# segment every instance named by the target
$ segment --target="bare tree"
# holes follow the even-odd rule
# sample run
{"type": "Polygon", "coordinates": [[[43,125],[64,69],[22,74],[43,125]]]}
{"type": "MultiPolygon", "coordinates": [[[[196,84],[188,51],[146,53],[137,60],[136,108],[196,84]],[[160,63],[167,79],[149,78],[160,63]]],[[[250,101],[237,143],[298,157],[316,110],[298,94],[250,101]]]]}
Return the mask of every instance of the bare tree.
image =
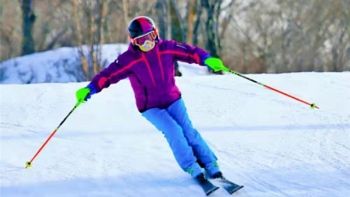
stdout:
{"type": "Polygon", "coordinates": [[[199,31],[201,22],[202,12],[203,14],[203,9],[201,5],[201,0],[195,0],[195,5],[194,10],[195,14],[193,18],[194,18],[194,21],[191,22],[194,22],[193,28],[193,32],[189,32],[190,35],[192,33],[193,38],[192,43],[194,46],[198,46],[198,41],[199,31]]]}
{"type": "Polygon", "coordinates": [[[213,0],[202,0],[201,2],[203,7],[206,12],[206,27],[207,39],[206,48],[210,53],[211,55],[215,57],[219,57],[219,54],[221,46],[221,40],[219,39],[218,28],[218,21],[220,13],[221,6],[222,0],[215,1],[213,0]]]}
{"type": "Polygon", "coordinates": [[[36,16],[32,8],[32,1],[30,0],[20,0],[20,3],[22,11],[22,16],[23,24],[22,29],[23,33],[22,48],[22,55],[30,54],[31,53],[35,52],[34,43],[32,32],[33,32],[33,28],[36,18],[36,16]]]}
{"type": "Polygon", "coordinates": [[[34,0],[35,9],[40,10],[37,14],[36,28],[34,30],[34,35],[35,45],[36,51],[41,51],[50,50],[60,46],[62,39],[70,33],[69,29],[71,29],[72,24],[73,20],[70,19],[71,12],[70,7],[70,3],[65,0],[44,0],[36,1],[34,0]]]}
{"type": "Polygon", "coordinates": [[[145,15],[151,17],[155,21],[161,37],[165,39],[173,39],[204,48],[212,55],[221,58],[226,66],[241,72],[253,73],[260,72],[335,71],[350,70],[350,0],[273,0],[267,1],[259,0],[115,0],[19,0],[17,1],[3,1],[0,5],[0,61],[36,51],[43,51],[65,46],[78,46],[82,68],[80,73],[84,73],[87,81],[103,67],[101,45],[105,43],[128,43],[127,26],[130,20],[137,16],[145,15]]]}
{"type": "Polygon", "coordinates": [[[2,24],[4,23],[1,20],[1,42],[0,42],[2,54],[1,52],[1,59],[6,59],[12,57],[16,50],[15,48],[15,44],[14,44],[12,39],[15,33],[15,26],[10,24],[6,26],[2,24]]]}
{"type": "Polygon", "coordinates": [[[104,27],[107,5],[108,1],[99,0],[97,1],[73,1],[73,12],[75,20],[76,29],[76,33],[78,40],[78,51],[80,55],[83,70],[85,74],[87,80],[91,80],[92,77],[102,70],[102,60],[101,55],[102,45],[105,41],[104,36],[104,27]],[[81,21],[84,21],[86,25],[82,25],[81,21]]]}
{"type": "Polygon", "coordinates": [[[171,35],[171,24],[169,6],[169,1],[167,0],[158,0],[156,4],[157,13],[159,17],[158,18],[158,25],[157,23],[158,28],[158,32],[161,38],[168,39],[170,39],[171,35]]]}

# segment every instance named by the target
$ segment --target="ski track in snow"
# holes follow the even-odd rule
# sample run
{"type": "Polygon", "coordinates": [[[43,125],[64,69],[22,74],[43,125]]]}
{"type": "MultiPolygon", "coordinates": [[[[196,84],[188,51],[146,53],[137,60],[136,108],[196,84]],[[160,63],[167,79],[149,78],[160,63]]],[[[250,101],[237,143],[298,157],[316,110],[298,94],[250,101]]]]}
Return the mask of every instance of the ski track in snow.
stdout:
{"type": "MultiPolygon", "coordinates": [[[[75,91],[87,83],[16,85],[0,85],[0,197],[80,197],[145,196],[160,197],[205,196],[200,187],[185,173],[177,165],[171,151],[162,135],[137,112],[129,82],[123,81],[95,96],[86,104],[80,106],[63,125],[35,160],[31,168],[25,169],[25,162],[30,160],[60,122],[75,104],[75,91]]],[[[219,163],[226,177],[238,184],[244,184],[244,188],[231,196],[241,197],[345,197],[350,195],[350,85],[350,73],[308,73],[247,75],[254,79],[309,102],[314,102],[321,108],[312,110],[308,106],[233,75],[217,76],[205,76],[177,78],[177,83],[181,90],[193,123],[219,158],[219,163]]],[[[229,196],[223,188],[211,194],[212,197],[229,196]]]]}

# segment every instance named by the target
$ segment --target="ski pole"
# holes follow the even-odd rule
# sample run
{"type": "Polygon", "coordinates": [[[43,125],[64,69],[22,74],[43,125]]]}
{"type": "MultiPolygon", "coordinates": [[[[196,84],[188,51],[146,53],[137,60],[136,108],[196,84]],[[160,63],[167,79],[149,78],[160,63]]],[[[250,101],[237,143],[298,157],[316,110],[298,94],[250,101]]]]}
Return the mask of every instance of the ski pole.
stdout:
{"type": "Polygon", "coordinates": [[[45,146],[48,142],[50,140],[60,127],[72,113],[82,102],[78,101],[76,105],[74,107],[62,121],[59,125],[49,137],[45,142],[34,156],[29,162],[26,162],[26,168],[29,167],[31,167],[31,165],[33,161],[45,146]]]}
{"type": "Polygon", "coordinates": [[[241,74],[235,71],[228,69],[229,70],[224,70],[231,73],[232,73],[236,75],[244,78],[248,80],[263,86],[269,89],[277,92],[294,99],[310,106],[311,106],[312,109],[316,108],[318,109],[320,108],[316,106],[315,103],[313,103],[311,104],[300,99],[283,92],[271,87],[264,84],[256,81],[241,74]]]}

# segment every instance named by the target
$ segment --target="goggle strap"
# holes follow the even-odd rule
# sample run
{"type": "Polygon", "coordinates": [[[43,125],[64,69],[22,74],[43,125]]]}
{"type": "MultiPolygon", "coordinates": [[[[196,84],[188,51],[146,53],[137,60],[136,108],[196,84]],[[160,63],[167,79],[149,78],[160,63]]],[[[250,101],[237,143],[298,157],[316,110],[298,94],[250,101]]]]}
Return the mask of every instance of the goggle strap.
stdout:
{"type": "Polygon", "coordinates": [[[135,40],[142,37],[147,35],[153,33],[154,36],[153,37],[155,38],[154,30],[151,31],[146,33],[142,35],[138,36],[132,39],[134,39],[135,40]]]}
{"type": "Polygon", "coordinates": [[[154,30],[149,32],[134,38],[130,38],[132,39],[132,43],[137,46],[141,46],[136,42],[137,39],[147,35],[150,34],[152,34],[153,39],[156,39],[157,36],[156,35],[154,32],[154,30]]]}

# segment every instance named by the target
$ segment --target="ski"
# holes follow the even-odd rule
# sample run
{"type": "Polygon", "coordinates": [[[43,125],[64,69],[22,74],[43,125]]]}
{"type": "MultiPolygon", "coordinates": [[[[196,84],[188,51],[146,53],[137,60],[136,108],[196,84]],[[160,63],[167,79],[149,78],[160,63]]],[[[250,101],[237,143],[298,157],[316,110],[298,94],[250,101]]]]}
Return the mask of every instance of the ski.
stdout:
{"type": "Polygon", "coordinates": [[[241,185],[238,185],[228,180],[223,177],[221,178],[217,178],[217,179],[222,185],[225,190],[230,194],[232,194],[237,191],[243,188],[245,186],[241,185]]]}
{"type": "Polygon", "coordinates": [[[215,176],[211,179],[217,180],[230,195],[239,190],[243,188],[245,186],[236,184],[229,180],[224,177],[221,172],[219,174],[213,175],[215,176]]]}
{"type": "Polygon", "coordinates": [[[197,181],[197,182],[202,188],[206,195],[207,196],[208,196],[218,189],[220,188],[218,187],[213,184],[203,176],[204,177],[199,177],[194,179],[197,181]]]}

